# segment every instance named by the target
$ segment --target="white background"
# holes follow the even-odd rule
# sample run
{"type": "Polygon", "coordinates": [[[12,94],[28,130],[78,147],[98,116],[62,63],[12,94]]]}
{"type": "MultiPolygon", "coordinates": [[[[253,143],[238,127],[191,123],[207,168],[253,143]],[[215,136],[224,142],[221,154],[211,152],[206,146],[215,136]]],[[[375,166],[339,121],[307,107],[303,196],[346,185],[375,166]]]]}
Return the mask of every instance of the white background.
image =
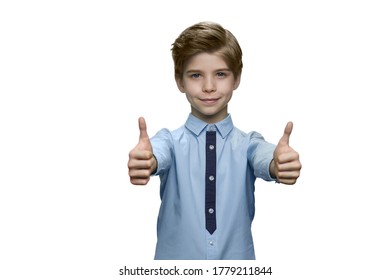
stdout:
{"type": "MultiPolygon", "coordinates": [[[[183,124],[189,112],[189,105],[174,83],[170,46],[183,29],[199,21],[208,20],[219,22],[237,37],[243,50],[244,69],[240,88],[235,92],[229,108],[236,126],[245,131],[258,130],[268,141],[277,143],[288,120],[295,122],[290,144],[300,153],[303,169],[298,183],[292,187],[256,181],[256,215],[253,225],[257,261],[243,264],[272,266],[274,272],[270,279],[390,279],[389,168],[388,98],[390,87],[390,10],[385,1],[256,1],[179,1],[81,1],[1,1],[0,9],[0,279],[129,279],[117,273],[123,267],[170,265],[153,262],[159,201],[159,179],[154,177],[147,187],[131,186],[127,173],[128,152],[138,141],[137,117],[145,116],[150,136],[163,127],[173,129],[183,124]]],[[[205,262],[184,262],[182,267],[203,266],[205,262]]]]}

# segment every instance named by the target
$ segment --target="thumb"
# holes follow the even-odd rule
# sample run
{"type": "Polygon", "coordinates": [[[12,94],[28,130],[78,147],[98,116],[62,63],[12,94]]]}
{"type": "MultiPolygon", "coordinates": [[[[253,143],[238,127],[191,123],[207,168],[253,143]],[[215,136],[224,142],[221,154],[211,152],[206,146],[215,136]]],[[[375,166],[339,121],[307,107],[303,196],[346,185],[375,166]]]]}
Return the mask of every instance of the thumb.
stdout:
{"type": "Polygon", "coordinates": [[[147,133],[147,128],[145,119],[142,117],[140,117],[138,121],[139,125],[140,134],[139,137],[139,142],[142,142],[146,140],[149,142],[149,137],[147,133]]]}
{"type": "Polygon", "coordinates": [[[284,133],[280,140],[279,141],[279,145],[289,145],[289,139],[293,128],[293,124],[292,122],[288,122],[285,128],[284,133]]]}

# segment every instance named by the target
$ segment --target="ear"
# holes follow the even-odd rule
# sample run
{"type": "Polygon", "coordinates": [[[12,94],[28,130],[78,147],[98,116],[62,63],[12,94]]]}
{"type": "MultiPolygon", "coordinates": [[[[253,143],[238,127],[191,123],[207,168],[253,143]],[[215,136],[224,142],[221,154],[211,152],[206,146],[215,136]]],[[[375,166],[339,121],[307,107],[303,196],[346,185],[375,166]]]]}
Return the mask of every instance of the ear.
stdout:
{"type": "Polygon", "coordinates": [[[185,93],[185,87],[184,87],[182,78],[178,76],[175,76],[176,83],[179,90],[180,91],[183,93],[185,93]]]}
{"type": "Polygon", "coordinates": [[[234,85],[234,90],[235,90],[239,87],[241,78],[241,73],[235,78],[234,85]]]}

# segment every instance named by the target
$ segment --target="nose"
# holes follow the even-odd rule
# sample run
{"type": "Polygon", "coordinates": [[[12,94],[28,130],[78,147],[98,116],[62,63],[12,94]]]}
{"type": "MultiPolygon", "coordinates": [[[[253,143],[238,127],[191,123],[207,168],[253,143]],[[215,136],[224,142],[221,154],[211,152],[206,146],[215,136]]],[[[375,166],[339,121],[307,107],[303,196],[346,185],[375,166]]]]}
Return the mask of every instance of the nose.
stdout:
{"type": "Polygon", "coordinates": [[[212,77],[208,77],[204,79],[203,88],[203,92],[207,93],[211,93],[216,91],[216,85],[214,79],[212,77]]]}

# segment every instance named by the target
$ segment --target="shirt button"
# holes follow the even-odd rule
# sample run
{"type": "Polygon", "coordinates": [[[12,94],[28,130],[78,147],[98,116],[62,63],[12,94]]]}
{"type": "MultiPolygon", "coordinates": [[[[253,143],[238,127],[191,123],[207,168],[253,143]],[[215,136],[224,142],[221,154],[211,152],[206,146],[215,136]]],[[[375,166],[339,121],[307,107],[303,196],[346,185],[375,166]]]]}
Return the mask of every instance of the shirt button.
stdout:
{"type": "Polygon", "coordinates": [[[212,150],[214,149],[214,145],[209,145],[209,149],[212,150]]]}
{"type": "Polygon", "coordinates": [[[212,181],[214,181],[214,176],[210,175],[212,176],[209,176],[209,180],[212,181]]]}
{"type": "Polygon", "coordinates": [[[214,125],[209,125],[208,130],[209,131],[216,131],[216,126],[214,125]]]}
{"type": "Polygon", "coordinates": [[[213,246],[214,245],[214,241],[212,240],[210,240],[209,243],[210,246],[213,246]]]}
{"type": "Polygon", "coordinates": [[[214,212],[214,209],[212,208],[211,208],[207,211],[211,214],[215,213],[214,212]]]}

